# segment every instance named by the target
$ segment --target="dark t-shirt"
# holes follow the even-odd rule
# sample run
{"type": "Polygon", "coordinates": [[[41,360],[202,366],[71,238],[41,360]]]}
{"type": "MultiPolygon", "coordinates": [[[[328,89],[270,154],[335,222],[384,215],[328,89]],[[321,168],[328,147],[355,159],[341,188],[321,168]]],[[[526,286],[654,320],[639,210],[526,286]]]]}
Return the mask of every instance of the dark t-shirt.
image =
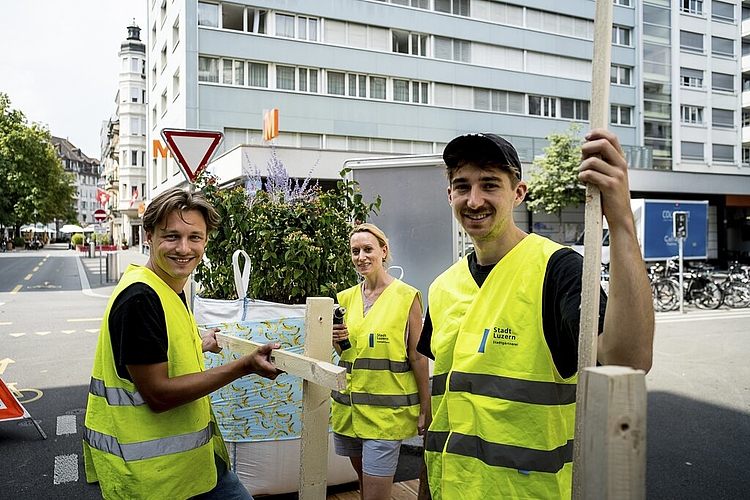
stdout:
{"type": "MultiPolygon", "coordinates": [[[[126,365],[154,364],[168,361],[168,339],[165,315],[161,302],[156,291],[144,283],[133,283],[120,293],[113,303],[108,320],[111,340],[117,372],[120,377],[132,381],[126,365]]],[[[179,296],[187,308],[185,295],[183,291],[179,296]]]]}
{"type": "MultiPolygon", "coordinates": [[[[544,334],[554,362],[561,376],[567,378],[576,373],[578,361],[578,339],[580,316],[580,297],[583,259],[581,255],[569,248],[562,248],[554,253],[548,262],[543,285],[542,302],[542,317],[544,334]]],[[[417,351],[434,360],[430,347],[432,332],[432,323],[428,307],[424,324],[417,348],[417,351]]],[[[475,253],[471,253],[468,257],[469,271],[480,288],[495,265],[486,266],[478,265],[475,253]]],[[[604,314],[607,300],[606,294],[601,290],[600,299],[599,332],[603,331],[604,314]]]]}

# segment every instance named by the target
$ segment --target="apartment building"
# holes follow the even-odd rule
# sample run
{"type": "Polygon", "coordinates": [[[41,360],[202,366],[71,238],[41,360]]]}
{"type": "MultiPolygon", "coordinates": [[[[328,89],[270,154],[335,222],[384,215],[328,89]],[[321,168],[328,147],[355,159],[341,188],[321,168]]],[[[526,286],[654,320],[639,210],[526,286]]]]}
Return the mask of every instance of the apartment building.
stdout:
{"type": "Polygon", "coordinates": [[[115,114],[102,126],[102,179],[103,187],[110,195],[107,209],[110,215],[109,228],[115,242],[130,245],[138,245],[141,240],[141,221],[138,215],[145,207],[144,195],[146,191],[147,145],[147,131],[146,48],[140,37],[141,30],[134,22],[127,29],[127,38],[122,42],[118,55],[121,61],[119,85],[115,98],[115,114]]]}
{"type": "MultiPolygon", "coordinates": [[[[546,144],[545,136],[567,129],[571,121],[588,128],[594,7],[594,0],[547,1],[429,0],[285,0],[238,0],[230,2],[194,0],[149,0],[147,53],[148,139],[147,196],[185,180],[159,140],[163,128],[220,130],[225,136],[215,163],[242,173],[242,168],[263,170],[271,152],[261,133],[264,110],[279,109],[279,136],[272,141],[277,154],[293,176],[326,179],[335,179],[346,159],[399,155],[440,153],[447,140],[463,132],[494,131],[514,142],[527,168],[546,144]]],[[[743,160],[740,77],[740,3],[736,0],[614,0],[613,12],[610,128],[618,135],[630,160],[632,197],[710,200],[710,257],[721,259],[750,250],[745,212],[750,205],[750,164],[743,160]]]]}
{"type": "Polygon", "coordinates": [[[100,207],[97,198],[97,184],[100,173],[100,162],[96,159],[91,158],[86,155],[66,138],[51,136],[51,142],[63,165],[64,171],[73,175],[73,183],[76,188],[76,200],[75,204],[78,223],[84,226],[94,222],[93,212],[100,207]]]}

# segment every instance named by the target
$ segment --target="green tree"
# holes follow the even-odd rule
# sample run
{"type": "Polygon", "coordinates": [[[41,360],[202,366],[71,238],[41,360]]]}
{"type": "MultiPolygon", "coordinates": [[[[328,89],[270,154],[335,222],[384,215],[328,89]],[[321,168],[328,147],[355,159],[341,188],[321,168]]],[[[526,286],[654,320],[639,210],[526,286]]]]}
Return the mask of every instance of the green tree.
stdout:
{"type": "Polygon", "coordinates": [[[566,132],[553,134],[546,137],[551,143],[543,149],[545,155],[535,158],[533,164],[535,168],[527,182],[528,188],[528,195],[527,206],[535,213],[545,212],[554,214],[558,217],[559,231],[559,241],[563,241],[562,210],[569,206],[577,206],[585,201],[585,190],[581,187],[578,177],[578,168],[582,160],[581,147],[583,139],[578,135],[581,129],[580,125],[572,123],[566,132]]]}
{"type": "Polygon", "coordinates": [[[50,223],[56,218],[68,222],[75,213],[74,208],[75,189],[72,176],[65,171],[50,141],[51,137],[46,127],[36,123],[29,125],[22,111],[12,109],[9,97],[5,93],[0,93],[0,224],[15,227],[18,235],[21,225],[31,222],[50,223]]]}

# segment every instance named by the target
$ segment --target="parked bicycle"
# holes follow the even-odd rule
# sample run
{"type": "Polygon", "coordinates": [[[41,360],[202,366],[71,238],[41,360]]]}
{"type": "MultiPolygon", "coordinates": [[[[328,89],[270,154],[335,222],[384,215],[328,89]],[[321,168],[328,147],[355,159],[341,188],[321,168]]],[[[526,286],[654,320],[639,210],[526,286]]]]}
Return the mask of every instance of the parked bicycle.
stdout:
{"type": "MultiPolygon", "coordinates": [[[[682,295],[683,303],[690,303],[701,309],[715,309],[721,306],[723,301],[723,292],[711,277],[712,267],[700,263],[683,271],[683,284],[682,295]]],[[[654,307],[656,311],[661,312],[675,310],[680,306],[679,266],[675,256],[666,261],[665,265],[658,264],[650,268],[651,285],[654,307]]]]}
{"type": "Polygon", "coordinates": [[[722,292],[724,304],[731,308],[743,308],[750,307],[750,266],[741,266],[737,261],[730,263],[727,273],[716,273],[713,278],[718,279],[717,283],[722,292]]]}

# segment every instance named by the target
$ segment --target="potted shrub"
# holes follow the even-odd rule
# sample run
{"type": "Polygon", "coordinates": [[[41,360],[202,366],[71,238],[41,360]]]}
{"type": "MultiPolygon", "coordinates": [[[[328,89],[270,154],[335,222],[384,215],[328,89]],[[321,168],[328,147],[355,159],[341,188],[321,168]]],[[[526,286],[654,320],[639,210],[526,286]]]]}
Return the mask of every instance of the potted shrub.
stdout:
{"type": "Polygon", "coordinates": [[[357,183],[345,177],[350,169],[343,169],[335,191],[323,191],[307,179],[303,182],[290,178],[272,148],[264,184],[258,170],[248,174],[245,185],[220,190],[215,178],[204,172],[197,180],[196,186],[216,208],[222,219],[220,227],[211,235],[205,251],[208,262],[201,263],[196,270],[196,280],[199,284],[201,297],[216,299],[237,299],[231,261],[234,250],[243,249],[249,254],[252,267],[248,292],[250,298],[290,304],[303,304],[308,296],[335,297],[336,293],[356,283],[357,277],[349,256],[349,231],[355,221],[365,221],[370,213],[378,213],[380,197],[369,203],[364,202],[357,183]]]}

